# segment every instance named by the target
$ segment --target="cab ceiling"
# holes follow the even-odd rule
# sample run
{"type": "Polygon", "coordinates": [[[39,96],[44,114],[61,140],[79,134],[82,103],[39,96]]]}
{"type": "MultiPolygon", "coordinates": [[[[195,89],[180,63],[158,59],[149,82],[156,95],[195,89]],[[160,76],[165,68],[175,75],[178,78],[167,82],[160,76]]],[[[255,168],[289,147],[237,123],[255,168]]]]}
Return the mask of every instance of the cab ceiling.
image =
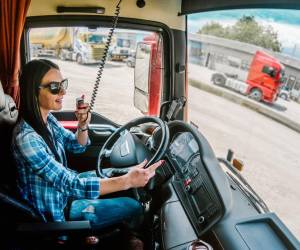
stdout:
{"type": "MultiPolygon", "coordinates": [[[[136,0],[122,0],[121,4],[120,17],[133,18],[138,19],[149,20],[159,22],[164,24],[172,28],[181,30],[185,30],[185,18],[182,16],[177,15],[181,10],[181,0],[146,0],[146,5],[142,8],[138,8],[136,4],[136,0]]],[[[105,11],[104,16],[113,16],[115,11],[115,7],[120,0],[41,0],[31,0],[27,16],[37,16],[60,15],[68,15],[64,13],[57,14],[56,9],[58,6],[75,7],[104,7],[105,11]]],[[[78,14],[79,13],[70,13],[71,15],[78,14]]]]}

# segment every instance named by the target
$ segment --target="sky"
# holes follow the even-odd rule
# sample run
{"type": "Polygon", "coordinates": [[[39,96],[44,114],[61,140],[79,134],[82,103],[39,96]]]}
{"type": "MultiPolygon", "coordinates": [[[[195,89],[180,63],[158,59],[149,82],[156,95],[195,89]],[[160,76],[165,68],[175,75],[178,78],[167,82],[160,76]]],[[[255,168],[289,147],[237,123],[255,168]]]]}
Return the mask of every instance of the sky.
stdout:
{"type": "Polygon", "coordinates": [[[249,9],[247,10],[238,10],[218,11],[214,11],[196,14],[189,15],[188,20],[188,24],[189,32],[196,33],[202,26],[208,22],[215,21],[220,22],[224,26],[231,25],[235,23],[238,19],[244,15],[253,16],[255,17],[256,21],[265,25],[271,25],[278,33],[278,40],[282,43],[283,47],[283,53],[289,54],[291,55],[296,45],[296,52],[295,56],[300,57],[300,10],[282,10],[274,9],[270,10],[262,9],[249,9]]]}

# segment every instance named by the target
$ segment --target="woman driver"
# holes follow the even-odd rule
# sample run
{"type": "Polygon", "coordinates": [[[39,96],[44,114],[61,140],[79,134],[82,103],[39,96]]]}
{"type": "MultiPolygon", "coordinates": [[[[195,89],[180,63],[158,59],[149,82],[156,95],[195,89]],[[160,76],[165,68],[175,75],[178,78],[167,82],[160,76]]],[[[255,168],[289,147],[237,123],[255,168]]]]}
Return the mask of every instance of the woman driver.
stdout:
{"type": "Polygon", "coordinates": [[[20,116],[19,121],[14,130],[13,143],[12,147],[18,170],[18,188],[23,199],[30,203],[45,221],[65,221],[64,209],[69,198],[76,199],[72,203],[70,210],[70,220],[83,220],[85,214],[92,215],[87,218],[99,227],[117,223],[123,221],[130,221],[142,214],[142,208],[139,202],[131,198],[125,197],[106,199],[97,199],[99,196],[131,188],[142,187],[154,176],[156,168],[161,166],[162,160],[143,170],[146,161],[138,165],[123,176],[103,179],[93,174],[86,173],[80,174],[68,168],[65,150],[75,153],[82,153],[90,143],[87,128],[90,121],[89,105],[75,111],[78,121],[78,130],[75,134],[61,126],[50,112],[52,110],[61,110],[63,98],[65,94],[68,83],[63,77],[57,65],[48,60],[41,59],[31,61],[24,66],[20,79],[20,116]]]}

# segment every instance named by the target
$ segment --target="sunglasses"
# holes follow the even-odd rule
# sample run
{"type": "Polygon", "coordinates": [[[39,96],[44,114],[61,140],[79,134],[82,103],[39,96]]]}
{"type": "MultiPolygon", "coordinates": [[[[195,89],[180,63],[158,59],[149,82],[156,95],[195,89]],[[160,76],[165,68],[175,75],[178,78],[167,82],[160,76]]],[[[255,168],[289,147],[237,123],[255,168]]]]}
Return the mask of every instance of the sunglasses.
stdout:
{"type": "Polygon", "coordinates": [[[56,81],[50,82],[44,85],[40,85],[39,87],[40,89],[43,88],[47,88],[51,94],[56,95],[60,93],[61,91],[65,91],[67,89],[68,85],[68,79],[65,79],[60,82],[54,82],[56,81]]]}

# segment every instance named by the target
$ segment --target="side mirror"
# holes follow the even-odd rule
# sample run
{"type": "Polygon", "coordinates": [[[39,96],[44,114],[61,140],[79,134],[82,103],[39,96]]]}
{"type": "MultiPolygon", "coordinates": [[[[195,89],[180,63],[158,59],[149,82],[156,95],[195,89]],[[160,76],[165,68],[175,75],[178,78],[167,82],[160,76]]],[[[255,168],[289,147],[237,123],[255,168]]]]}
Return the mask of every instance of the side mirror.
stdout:
{"type": "Polygon", "coordinates": [[[151,48],[151,44],[147,44],[142,42],[137,44],[136,55],[135,67],[134,72],[134,106],[144,114],[148,114],[149,98],[149,80],[150,70],[151,48]]]}
{"type": "Polygon", "coordinates": [[[138,42],[135,57],[134,80],[134,106],[144,114],[158,116],[159,114],[161,92],[162,78],[162,60],[161,45],[157,36],[158,35],[149,36],[147,40],[139,43],[138,42]]]}

